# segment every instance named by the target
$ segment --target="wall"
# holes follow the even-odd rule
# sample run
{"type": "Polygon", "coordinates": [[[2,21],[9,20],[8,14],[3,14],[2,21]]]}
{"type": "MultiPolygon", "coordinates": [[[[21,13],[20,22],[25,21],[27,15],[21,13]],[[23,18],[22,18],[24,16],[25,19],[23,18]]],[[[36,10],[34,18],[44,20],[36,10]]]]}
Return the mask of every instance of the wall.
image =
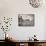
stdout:
{"type": "MultiPolygon", "coordinates": [[[[28,37],[32,37],[35,33],[36,34],[38,39],[41,40],[42,40],[46,39],[45,36],[46,32],[45,34],[46,27],[45,29],[45,23],[46,19],[45,21],[46,12],[45,14],[46,10],[46,4],[45,7],[43,3],[43,7],[37,8],[35,8],[31,7],[28,0],[0,0],[0,18],[4,16],[8,17],[12,17],[13,19],[12,25],[10,31],[7,32],[9,33],[18,40],[26,40],[30,38],[28,37]],[[33,27],[19,27],[18,24],[18,14],[35,14],[35,26],[33,27]]],[[[2,36],[0,36],[0,40],[1,39],[3,38],[4,39],[2,36]]],[[[1,30],[0,33],[0,35],[2,35],[1,33],[3,33],[1,30]]]]}

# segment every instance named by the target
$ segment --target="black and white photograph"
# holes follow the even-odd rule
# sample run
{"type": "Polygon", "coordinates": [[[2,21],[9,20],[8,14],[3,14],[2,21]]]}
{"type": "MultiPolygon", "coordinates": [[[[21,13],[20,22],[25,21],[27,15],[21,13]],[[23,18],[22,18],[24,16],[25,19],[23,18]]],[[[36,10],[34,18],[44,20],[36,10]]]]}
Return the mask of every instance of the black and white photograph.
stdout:
{"type": "Polygon", "coordinates": [[[18,26],[34,26],[34,22],[35,18],[34,20],[34,14],[18,14],[18,26]]]}

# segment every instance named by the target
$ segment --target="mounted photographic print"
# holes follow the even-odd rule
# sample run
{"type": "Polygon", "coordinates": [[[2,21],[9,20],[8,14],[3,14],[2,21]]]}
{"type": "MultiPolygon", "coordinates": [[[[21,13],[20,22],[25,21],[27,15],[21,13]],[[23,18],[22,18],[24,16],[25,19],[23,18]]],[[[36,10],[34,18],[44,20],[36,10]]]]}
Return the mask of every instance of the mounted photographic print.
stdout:
{"type": "Polygon", "coordinates": [[[34,14],[18,14],[18,26],[34,26],[34,22],[35,18],[34,20],[34,14]]]}

